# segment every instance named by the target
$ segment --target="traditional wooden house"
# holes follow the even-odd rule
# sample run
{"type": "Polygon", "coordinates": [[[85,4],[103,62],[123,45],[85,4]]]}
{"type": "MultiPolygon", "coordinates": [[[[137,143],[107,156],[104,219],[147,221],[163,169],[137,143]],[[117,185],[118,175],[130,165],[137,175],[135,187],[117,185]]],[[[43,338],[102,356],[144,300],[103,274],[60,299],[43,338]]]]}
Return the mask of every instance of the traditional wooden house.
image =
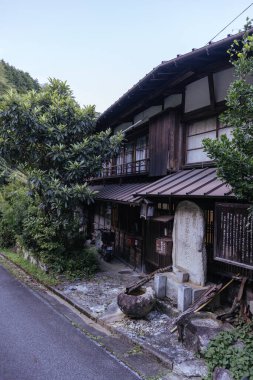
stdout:
{"type": "Polygon", "coordinates": [[[119,155],[109,162],[105,163],[102,172],[92,181],[92,185],[98,191],[94,208],[94,230],[106,229],[115,232],[115,254],[137,269],[149,271],[171,263],[173,246],[179,238],[183,241],[197,234],[194,217],[191,212],[183,214],[185,222],[184,230],[172,239],[173,224],[175,229],[175,212],[178,206],[186,201],[196,205],[203,214],[204,220],[204,248],[207,259],[207,276],[216,273],[230,274],[239,272],[253,278],[253,236],[252,222],[248,218],[247,209],[248,205],[236,199],[230,187],[217,178],[215,165],[203,150],[202,139],[207,137],[218,138],[223,134],[230,135],[231,127],[221,124],[219,117],[220,113],[225,110],[225,98],[229,84],[233,79],[233,68],[230,63],[227,51],[234,39],[241,39],[241,33],[207,45],[171,60],[162,62],[135,85],[100,116],[97,122],[97,129],[102,130],[110,127],[114,133],[121,130],[125,132],[125,143],[119,155]]]}

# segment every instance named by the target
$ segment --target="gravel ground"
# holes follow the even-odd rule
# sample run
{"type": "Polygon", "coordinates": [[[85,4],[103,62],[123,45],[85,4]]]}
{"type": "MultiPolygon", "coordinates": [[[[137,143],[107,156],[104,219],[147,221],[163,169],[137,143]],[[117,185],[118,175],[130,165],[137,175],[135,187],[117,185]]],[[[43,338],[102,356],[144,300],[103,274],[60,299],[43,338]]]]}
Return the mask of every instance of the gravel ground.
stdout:
{"type": "MultiPolygon", "coordinates": [[[[126,316],[120,311],[117,305],[117,296],[120,292],[124,291],[126,286],[140,279],[143,275],[133,271],[118,261],[111,263],[101,262],[101,272],[97,273],[93,279],[87,280],[77,281],[73,283],[66,283],[58,288],[61,292],[93,315],[94,317],[104,321],[108,326],[113,328],[130,338],[155,350],[174,361],[180,362],[186,359],[194,359],[193,353],[185,349],[177,339],[177,334],[171,334],[170,330],[172,326],[172,318],[157,308],[152,311],[143,319],[133,319],[126,316]]],[[[152,286],[154,281],[150,281],[146,286],[152,286]]]]}

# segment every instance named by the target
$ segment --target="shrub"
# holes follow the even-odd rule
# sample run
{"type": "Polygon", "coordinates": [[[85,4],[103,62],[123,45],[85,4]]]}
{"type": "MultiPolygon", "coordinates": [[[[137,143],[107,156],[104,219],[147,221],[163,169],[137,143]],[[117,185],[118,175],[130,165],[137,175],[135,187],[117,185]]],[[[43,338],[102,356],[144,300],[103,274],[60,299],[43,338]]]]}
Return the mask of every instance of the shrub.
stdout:
{"type": "Polygon", "coordinates": [[[99,264],[98,260],[97,251],[95,248],[85,248],[81,251],[72,252],[71,255],[67,255],[65,252],[61,255],[43,255],[43,262],[46,263],[50,271],[58,274],[62,273],[66,274],[70,278],[76,278],[89,277],[96,273],[99,268],[99,264]]]}
{"type": "Polygon", "coordinates": [[[42,212],[36,208],[31,207],[28,215],[23,224],[24,225],[21,242],[22,245],[29,250],[44,263],[45,263],[52,272],[61,273],[65,272],[71,276],[76,276],[80,277],[92,275],[98,270],[98,262],[95,248],[84,248],[84,240],[82,235],[74,224],[70,227],[67,234],[66,229],[61,224],[55,223],[51,220],[42,212]],[[75,245],[73,242],[75,239],[75,245]]]}
{"type": "Polygon", "coordinates": [[[15,245],[16,239],[18,235],[22,234],[23,228],[23,222],[27,214],[30,202],[30,200],[27,194],[27,188],[19,183],[14,181],[1,187],[0,204],[0,246],[5,247],[10,247],[15,245]]]}
{"type": "Polygon", "coordinates": [[[92,275],[98,268],[98,263],[95,248],[90,248],[84,249],[84,233],[80,228],[79,216],[74,213],[72,218],[68,215],[65,220],[52,219],[52,215],[48,215],[44,209],[40,207],[38,197],[32,197],[28,196],[28,190],[27,186],[13,181],[1,186],[0,198],[0,246],[4,248],[13,247],[17,243],[22,247],[29,251],[42,262],[45,263],[52,272],[61,273],[65,272],[72,276],[81,276],[92,275]]]}
{"type": "Polygon", "coordinates": [[[12,247],[15,245],[15,234],[14,236],[13,231],[10,227],[5,221],[1,220],[0,223],[0,246],[5,248],[12,247]]]}
{"type": "Polygon", "coordinates": [[[75,273],[75,274],[83,276],[83,275],[88,276],[92,275],[98,270],[99,266],[98,260],[97,251],[94,247],[90,248],[85,248],[82,252],[78,253],[78,252],[69,259],[66,263],[66,271],[70,273],[70,274],[75,273]]]}
{"type": "Polygon", "coordinates": [[[43,258],[51,255],[52,257],[60,255],[64,252],[64,247],[59,238],[58,240],[58,228],[44,215],[35,207],[31,207],[27,216],[23,222],[23,229],[21,239],[21,244],[27,249],[32,251],[35,256],[43,260],[43,258]]]}

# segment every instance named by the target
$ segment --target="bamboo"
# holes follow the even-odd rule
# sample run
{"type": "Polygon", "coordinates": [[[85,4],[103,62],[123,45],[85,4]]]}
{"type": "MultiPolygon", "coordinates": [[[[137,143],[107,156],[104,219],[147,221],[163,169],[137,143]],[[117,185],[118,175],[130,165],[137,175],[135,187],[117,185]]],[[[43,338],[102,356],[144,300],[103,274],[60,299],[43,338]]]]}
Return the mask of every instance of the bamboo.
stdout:
{"type": "Polygon", "coordinates": [[[162,273],[166,272],[171,271],[172,267],[173,266],[168,266],[157,270],[153,272],[149,275],[142,279],[137,282],[136,282],[128,287],[126,287],[126,293],[128,294],[132,291],[139,288],[139,287],[143,285],[152,279],[155,275],[156,274],[162,273]]]}

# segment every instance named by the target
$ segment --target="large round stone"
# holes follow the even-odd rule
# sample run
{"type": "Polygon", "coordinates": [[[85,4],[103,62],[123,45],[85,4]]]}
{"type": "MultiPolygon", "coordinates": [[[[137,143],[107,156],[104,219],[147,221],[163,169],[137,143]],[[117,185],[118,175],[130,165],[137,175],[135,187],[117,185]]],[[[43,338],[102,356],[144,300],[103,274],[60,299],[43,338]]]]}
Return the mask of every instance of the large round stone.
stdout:
{"type": "Polygon", "coordinates": [[[141,288],[136,291],[136,290],[129,294],[124,293],[120,293],[117,298],[117,302],[119,307],[123,313],[130,317],[135,318],[142,318],[150,312],[154,306],[156,301],[154,291],[150,286],[146,288],[141,288]]]}
{"type": "Polygon", "coordinates": [[[216,335],[223,331],[228,331],[234,328],[229,324],[216,319],[216,317],[214,314],[205,312],[199,312],[193,314],[189,316],[184,324],[184,331],[183,342],[186,347],[191,350],[202,353],[205,351],[210,341],[216,337],[216,335]]]}

